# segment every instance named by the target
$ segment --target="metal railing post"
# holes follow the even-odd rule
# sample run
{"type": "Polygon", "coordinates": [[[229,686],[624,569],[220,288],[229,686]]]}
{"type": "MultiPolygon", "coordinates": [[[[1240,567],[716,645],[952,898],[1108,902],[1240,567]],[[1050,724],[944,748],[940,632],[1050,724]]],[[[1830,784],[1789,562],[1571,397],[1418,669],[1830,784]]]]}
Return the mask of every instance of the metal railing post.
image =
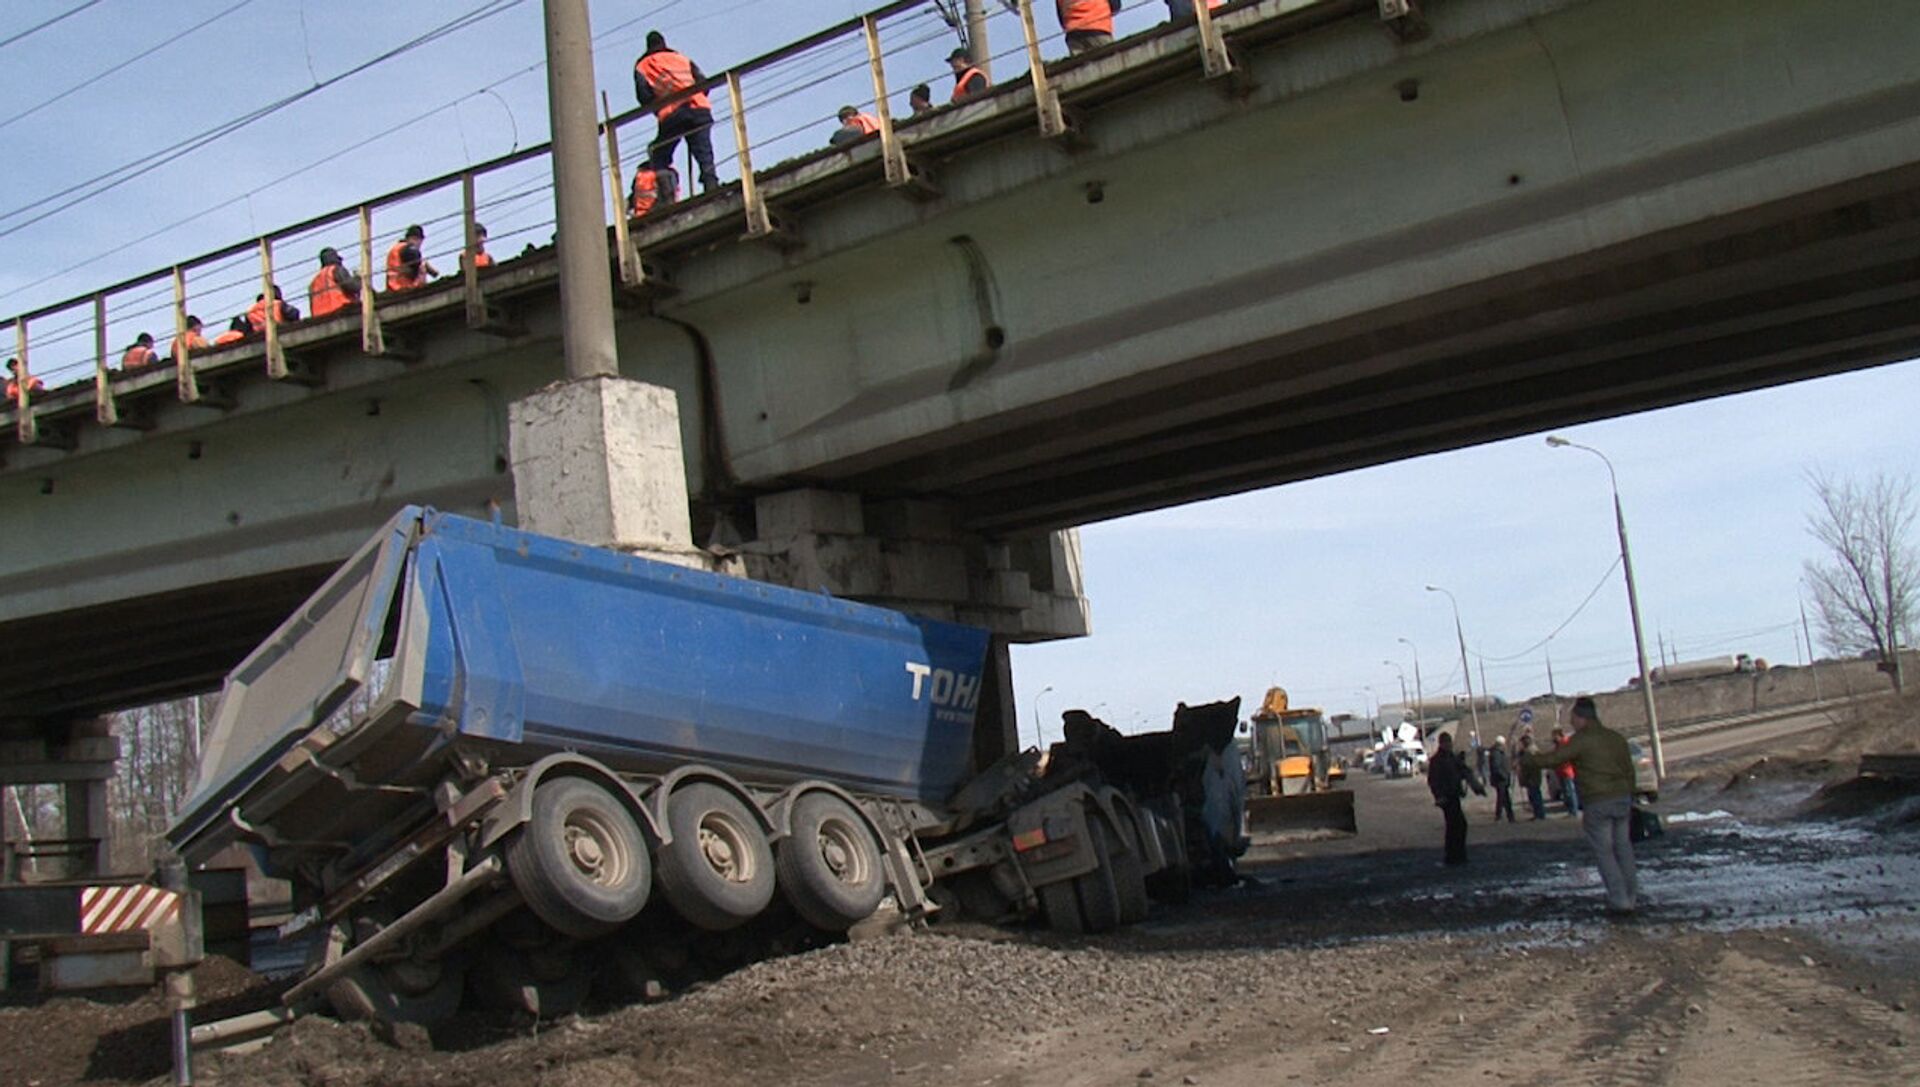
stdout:
{"type": "Polygon", "coordinates": [[[1031,0],[1019,0],[1018,9],[1026,44],[1032,85],[1036,101],[1041,135],[1045,138],[1054,139],[1067,135],[1068,127],[1057,95],[1051,86],[1041,53],[1031,0]]]}
{"type": "Polygon", "coordinates": [[[112,427],[118,424],[119,418],[108,375],[108,352],[106,322],[106,300],[104,294],[96,294],[93,299],[95,362],[95,396],[96,420],[100,425],[112,427]]]}
{"type": "Polygon", "coordinates": [[[277,321],[278,308],[275,304],[271,238],[263,237],[260,242],[266,371],[270,379],[281,380],[289,375],[284,355],[279,344],[277,321]]]}
{"type": "Polygon", "coordinates": [[[891,118],[883,55],[880,44],[877,23],[872,15],[862,16],[862,26],[867,49],[876,104],[876,111],[886,183],[893,187],[906,186],[912,179],[911,172],[891,118]]]}
{"type": "Polygon", "coordinates": [[[17,410],[16,424],[18,441],[24,445],[36,444],[38,432],[32,404],[32,377],[30,368],[28,346],[28,322],[24,316],[15,321],[16,334],[17,386],[18,392],[15,406],[17,410]]]}
{"type": "Polygon", "coordinates": [[[1234,67],[1223,37],[1214,22],[1208,0],[1195,0],[1194,8],[1205,77],[1209,79],[1219,78],[1232,74],[1234,67]]]}
{"type": "Polygon", "coordinates": [[[190,356],[183,343],[186,312],[186,294],[184,270],[176,265],[172,272],[172,279],[176,326],[180,330],[175,339],[176,385],[176,397],[183,403],[198,403],[202,397],[190,356]]]}
{"type": "Polygon", "coordinates": [[[463,211],[463,249],[460,261],[462,272],[466,324],[471,328],[478,328],[487,324],[487,311],[479,280],[479,271],[475,257],[477,236],[474,174],[469,170],[461,176],[463,211]]]}
{"type": "Polygon", "coordinates": [[[742,194],[747,224],[747,237],[765,238],[773,233],[771,218],[759,193],[752,166],[740,80],[737,72],[729,71],[726,77],[732,113],[732,120],[740,168],[742,194]]]}
{"type": "Polygon", "coordinates": [[[377,356],[385,354],[385,341],[376,308],[374,283],[372,219],[370,207],[363,205],[358,210],[358,219],[360,239],[360,295],[362,350],[366,355],[377,356]]]}
{"type": "Polygon", "coordinates": [[[616,129],[608,95],[602,90],[602,102],[614,230],[617,249],[616,258],[620,281],[623,285],[632,286],[639,284],[640,278],[637,256],[632,247],[629,220],[629,207],[616,129]]]}

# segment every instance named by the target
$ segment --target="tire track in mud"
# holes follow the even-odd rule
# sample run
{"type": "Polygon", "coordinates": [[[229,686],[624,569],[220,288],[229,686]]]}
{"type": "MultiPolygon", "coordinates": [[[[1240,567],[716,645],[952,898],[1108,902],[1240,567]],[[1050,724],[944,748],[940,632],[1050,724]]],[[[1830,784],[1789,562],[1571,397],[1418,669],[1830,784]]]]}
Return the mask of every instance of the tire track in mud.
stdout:
{"type": "Polygon", "coordinates": [[[1837,1084],[1867,1087],[1920,1081],[1920,1060],[1890,1043],[1911,1027],[1910,1019],[1835,982],[1828,974],[1784,949],[1780,951],[1731,948],[1716,965],[1708,999],[1694,1018],[1701,1023],[1677,1054],[1673,1083],[1704,1082],[1710,1077],[1732,1082],[1761,1082],[1788,1087],[1837,1084]]]}

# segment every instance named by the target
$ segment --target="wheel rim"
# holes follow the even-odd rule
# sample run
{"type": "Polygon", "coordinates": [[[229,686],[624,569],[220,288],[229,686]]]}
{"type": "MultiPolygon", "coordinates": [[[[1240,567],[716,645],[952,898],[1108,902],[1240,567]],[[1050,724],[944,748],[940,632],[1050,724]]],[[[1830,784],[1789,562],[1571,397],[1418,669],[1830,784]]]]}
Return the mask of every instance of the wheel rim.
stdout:
{"type": "Polygon", "coordinates": [[[697,834],[701,854],[707,865],[718,876],[730,883],[749,883],[756,877],[756,862],[744,829],[721,812],[708,812],[700,819],[697,834]]]}
{"type": "Polygon", "coordinates": [[[568,814],[563,827],[565,856],[577,874],[592,884],[603,887],[623,886],[632,876],[635,862],[627,842],[612,825],[597,812],[580,808],[568,814]]]}
{"type": "Polygon", "coordinates": [[[836,880],[847,885],[858,886],[867,882],[871,874],[867,850],[861,848],[862,831],[840,819],[822,820],[818,831],[817,844],[823,863],[836,880]]]}

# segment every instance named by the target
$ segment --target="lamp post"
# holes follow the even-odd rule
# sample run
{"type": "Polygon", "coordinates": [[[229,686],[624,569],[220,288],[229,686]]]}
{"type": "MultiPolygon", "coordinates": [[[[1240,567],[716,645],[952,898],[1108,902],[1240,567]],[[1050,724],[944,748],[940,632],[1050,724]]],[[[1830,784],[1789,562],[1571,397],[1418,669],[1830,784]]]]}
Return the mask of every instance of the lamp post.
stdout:
{"type": "Polygon", "coordinates": [[[1423,703],[1424,699],[1423,684],[1418,659],[1417,646],[1407,638],[1399,637],[1396,641],[1408,645],[1412,653],[1414,667],[1415,683],[1414,695],[1415,699],[1414,718],[1417,723],[1424,717],[1423,703]]]}
{"type": "Polygon", "coordinates": [[[1390,660],[1383,660],[1382,664],[1393,668],[1397,671],[1402,697],[1401,707],[1405,708],[1407,703],[1407,691],[1405,670],[1394,661],[1390,660]]]}
{"type": "Polygon", "coordinates": [[[1639,684],[1643,699],[1656,784],[1665,780],[1664,756],[1644,642],[1644,638],[1626,526],[1614,468],[1609,459],[1598,450],[1554,435],[1546,438],[1549,447],[1579,449],[1599,457],[1609,472],[1622,564],[1626,585],[1639,671],[1639,684]]]}
{"type": "MultiPolygon", "coordinates": [[[[1472,735],[1477,742],[1479,735],[1477,707],[1471,681],[1471,675],[1457,600],[1449,590],[1433,585],[1427,585],[1425,590],[1445,594],[1452,605],[1459,648],[1462,674],[1466,686],[1472,725],[1472,735]]],[[[1456,726],[1456,743],[1460,740],[1456,726]]]]}
{"type": "Polygon", "coordinates": [[[1036,734],[1036,746],[1044,749],[1044,739],[1043,724],[1040,715],[1040,704],[1042,697],[1056,689],[1051,685],[1043,687],[1034,697],[1033,704],[1036,734]]]}

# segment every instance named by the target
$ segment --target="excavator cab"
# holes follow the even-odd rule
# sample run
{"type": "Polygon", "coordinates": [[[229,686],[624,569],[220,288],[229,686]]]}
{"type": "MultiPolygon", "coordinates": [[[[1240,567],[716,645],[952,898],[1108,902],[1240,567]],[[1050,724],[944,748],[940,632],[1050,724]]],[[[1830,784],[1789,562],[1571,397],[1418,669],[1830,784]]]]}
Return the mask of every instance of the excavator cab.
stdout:
{"type": "Polygon", "coordinates": [[[1334,785],[1344,782],[1344,774],[1334,775],[1325,719],[1319,709],[1291,707],[1284,688],[1270,688],[1251,721],[1247,747],[1248,792],[1247,809],[1248,833],[1255,841],[1314,831],[1357,832],[1352,792],[1334,785]]]}

